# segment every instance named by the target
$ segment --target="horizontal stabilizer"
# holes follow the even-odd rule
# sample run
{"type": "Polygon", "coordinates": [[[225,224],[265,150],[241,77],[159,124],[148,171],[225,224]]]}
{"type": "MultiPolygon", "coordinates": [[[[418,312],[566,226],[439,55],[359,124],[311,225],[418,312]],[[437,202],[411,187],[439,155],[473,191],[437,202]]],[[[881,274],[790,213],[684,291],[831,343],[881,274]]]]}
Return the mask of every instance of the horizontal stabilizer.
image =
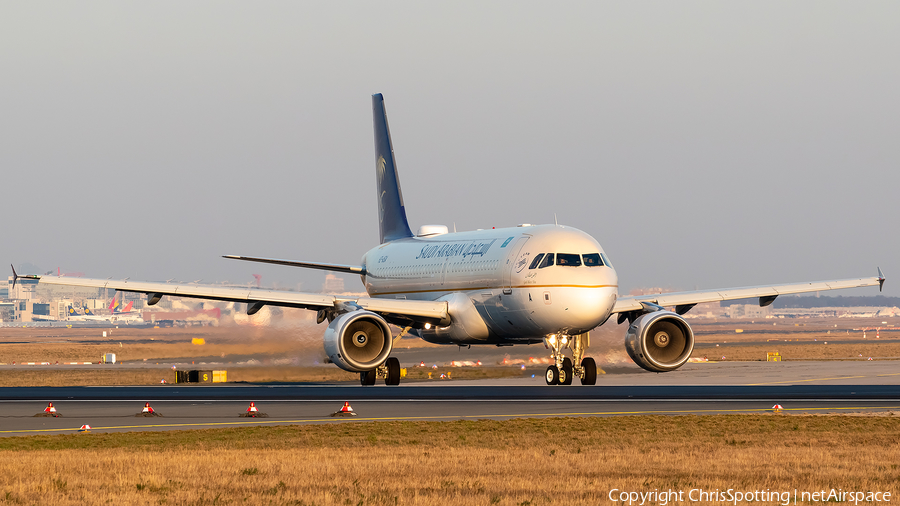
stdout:
{"type": "Polygon", "coordinates": [[[361,266],[307,262],[274,259],[238,256],[232,255],[224,255],[223,258],[273,264],[307,268],[340,272],[355,274],[366,274],[365,268],[361,266]]]}

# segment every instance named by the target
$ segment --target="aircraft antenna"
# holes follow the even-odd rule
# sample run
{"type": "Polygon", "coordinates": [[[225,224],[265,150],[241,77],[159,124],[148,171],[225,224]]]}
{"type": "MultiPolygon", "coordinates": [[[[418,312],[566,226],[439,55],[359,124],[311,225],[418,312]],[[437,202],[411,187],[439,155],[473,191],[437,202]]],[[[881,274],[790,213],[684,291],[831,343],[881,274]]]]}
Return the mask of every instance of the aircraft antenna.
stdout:
{"type": "Polygon", "coordinates": [[[554,213],[554,221],[556,226],[558,226],[558,222],[557,215],[558,214],[554,213]]]}
{"type": "Polygon", "coordinates": [[[453,232],[456,233],[457,233],[456,225],[454,221],[453,223],[453,232]]]}

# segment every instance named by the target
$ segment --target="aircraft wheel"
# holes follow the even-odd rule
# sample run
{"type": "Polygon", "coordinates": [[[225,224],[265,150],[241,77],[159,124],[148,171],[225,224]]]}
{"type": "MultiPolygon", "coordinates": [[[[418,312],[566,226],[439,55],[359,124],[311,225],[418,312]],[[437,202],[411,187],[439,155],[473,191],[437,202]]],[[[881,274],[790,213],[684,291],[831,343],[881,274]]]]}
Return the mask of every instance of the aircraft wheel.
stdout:
{"type": "Polygon", "coordinates": [[[563,360],[562,368],[560,371],[560,378],[559,383],[563,385],[571,385],[573,381],[573,365],[571,360],[566,356],[563,360]]]}
{"type": "Polygon", "coordinates": [[[585,357],[582,361],[581,365],[584,370],[584,374],[581,380],[582,385],[595,385],[597,377],[597,367],[594,359],[590,357],[585,357]]]}
{"type": "Polygon", "coordinates": [[[385,378],[385,385],[399,385],[400,381],[400,365],[399,360],[395,357],[389,357],[385,364],[387,368],[387,374],[385,378]]]}
{"type": "Polygon", "coordinates": [[[552,365],[547,368],[545,378],[548,385],[555,385],[559,384],[560,378],[560,370],[554,365],[552,365]]]}
{"type": "Polygon", "coordinates": [[[375,384],[376,378],[376,372],[374,369],[369,371],[364,371],[360,373],[360,380],[362,386],[370,386],[375,384]]]}

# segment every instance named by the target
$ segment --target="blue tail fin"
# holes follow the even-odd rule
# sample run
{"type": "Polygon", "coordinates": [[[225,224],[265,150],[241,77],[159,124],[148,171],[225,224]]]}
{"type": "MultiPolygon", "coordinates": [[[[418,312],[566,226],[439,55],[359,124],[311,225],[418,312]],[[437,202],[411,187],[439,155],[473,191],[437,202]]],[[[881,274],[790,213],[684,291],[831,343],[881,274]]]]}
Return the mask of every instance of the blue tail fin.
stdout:
{"type": "Polygon", "coordinates": [[[380,234],[381,243],[387,242],[402,238],[413,236],[408,223],[397,173],[386,113],[384,107],[382,93],[372,95],[376,162],[376,180],[378,196],[378,203],[380,234]]]}

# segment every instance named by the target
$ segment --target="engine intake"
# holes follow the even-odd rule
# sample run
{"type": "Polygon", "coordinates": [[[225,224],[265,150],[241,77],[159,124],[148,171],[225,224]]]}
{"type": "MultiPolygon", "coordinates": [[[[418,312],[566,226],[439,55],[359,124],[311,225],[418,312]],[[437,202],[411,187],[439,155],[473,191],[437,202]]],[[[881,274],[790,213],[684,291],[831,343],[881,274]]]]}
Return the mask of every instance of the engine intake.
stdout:
{"type": "Polygon", "coordinates": [[[331,361],[342,369],[352,372],[360,372],[372,370],[381,365],[386,361],[392,350],[392,336],[389,326],[381,316],[368,311],[360,310],[342,314],[335,318],[328,326],[324,335],[324,345],[326,353],[331,361]]]}
{"type": "Polygon", "coordinates": [[[691,328],[687,321],[678,314],[668,311],[657,311],[639,316],[629,327],[625,341],[626,349],[635,363],[644,369],[653,372],[665,372],[674,370],[686,363],[692,352],[694,344],[694,336],[691,328]]]}

